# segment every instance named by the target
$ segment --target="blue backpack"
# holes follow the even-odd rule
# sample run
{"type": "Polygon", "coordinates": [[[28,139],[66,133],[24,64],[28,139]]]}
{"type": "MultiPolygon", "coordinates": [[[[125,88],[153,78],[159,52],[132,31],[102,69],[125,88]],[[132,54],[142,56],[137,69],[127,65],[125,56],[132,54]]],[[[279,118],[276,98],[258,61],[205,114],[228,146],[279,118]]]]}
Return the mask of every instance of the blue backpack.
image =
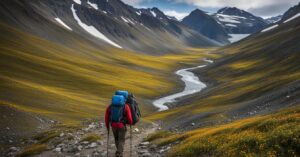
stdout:
{"type": "Polygon", "coordinates": [[[110,106],[110,122],[124,122],[125,114],[125,105],[126,101],[124,97],[125,96],[119,95],[114,95],[112,98],[112,102],[110,106]]]}
{"type": "Polygon", "coordinates": [[[115,92],[115,95],[120,95],[124,96],[126,102],[129,106],[131,112],[132,120],[132,124],[135,125],[139,120],[141,116],[141,114],[137,101],[136,101],[134,96],[132,95],[134,94],[129,94],[129,92],[127,91],[119,90],[115,92]]]}

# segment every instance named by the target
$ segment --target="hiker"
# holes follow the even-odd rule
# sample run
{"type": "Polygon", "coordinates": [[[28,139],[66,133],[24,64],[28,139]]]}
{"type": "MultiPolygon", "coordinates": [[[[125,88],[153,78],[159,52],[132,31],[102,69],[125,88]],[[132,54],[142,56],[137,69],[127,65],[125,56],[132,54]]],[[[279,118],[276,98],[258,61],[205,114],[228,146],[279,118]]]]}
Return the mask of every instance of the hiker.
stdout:
{"type": "MultiPolygon", "coordinates": [[[[137,104],[135,100],[133,100],[134,96],[126,91],[116,91],[114,97],[113,95],[111,105],[108,106],[106,110],[105,119],[106,126],[108,131],[108,138],[109,136],[110,125],[112,127],[112,131],[114,136],[116,148],[117,148],[115,155],[117,157],[122,157],[123,155],[123,149],[124,149],[126,130],[127,132],[126,124],[130,125],[130,132],[131,130],[131,125],[135,124],[139,120],[140,114],[137,104]]],[[[131,146],[130,148],[130,154],[131,152],[131,146]]],[[[109,143],[109,138],[108,141],[109,143]]],[[[107,153],[108,155],[108,150],[107,153]]]]}

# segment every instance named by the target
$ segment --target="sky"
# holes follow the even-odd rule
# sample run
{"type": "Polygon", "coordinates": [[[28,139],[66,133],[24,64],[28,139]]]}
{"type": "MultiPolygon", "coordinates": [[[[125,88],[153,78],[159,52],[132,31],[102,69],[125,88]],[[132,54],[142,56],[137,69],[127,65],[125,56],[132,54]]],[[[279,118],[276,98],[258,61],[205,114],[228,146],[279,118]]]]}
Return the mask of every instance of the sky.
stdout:
{"type": "Polygon", "coordinates": [[[260,16],[264,18],[275,16],[282,14],[291,7],[299,3],[300,0],[122,0],[126,3],[135,7],[140,8],[149,8],[156,7],[163,11],[166,15],[174,16],[179,20],[186,16],[193,10],[197,8],[207,12],[214,13],[219,9],[225,7],[236,7],[247,11],[255,15],[260,16]]]}

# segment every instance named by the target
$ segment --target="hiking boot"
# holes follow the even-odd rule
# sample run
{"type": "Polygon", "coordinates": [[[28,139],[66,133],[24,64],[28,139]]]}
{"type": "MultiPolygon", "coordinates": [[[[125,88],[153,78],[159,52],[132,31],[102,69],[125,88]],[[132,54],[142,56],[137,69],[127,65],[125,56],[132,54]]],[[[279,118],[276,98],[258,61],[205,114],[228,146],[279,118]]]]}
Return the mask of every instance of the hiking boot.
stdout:
{"type": "Polygon", "coordinates": [[[116,157],[123,157],[123,156],[120,152],[116,151],[115,156],[116,157]]]}

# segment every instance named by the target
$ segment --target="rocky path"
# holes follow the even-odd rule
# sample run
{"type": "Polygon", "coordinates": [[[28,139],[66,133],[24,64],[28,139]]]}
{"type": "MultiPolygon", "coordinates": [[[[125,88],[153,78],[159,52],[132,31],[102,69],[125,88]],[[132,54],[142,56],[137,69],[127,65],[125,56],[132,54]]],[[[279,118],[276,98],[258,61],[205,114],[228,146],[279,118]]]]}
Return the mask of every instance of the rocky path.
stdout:
{"type": "MultiPolygon", "coordinates": [[[[85,157],[106,157],[107,155],[106,147],[107,143],[107,131],[103,123],[93,122],[89,124],[84,128],[80,129],[73,132],[64,132],[60,133],[60,136],[55,138],[48,142],[48,150],[36,156],[37,157],[55,157],[53,156],[62,157],[70,157],[74,156],[85,157]],[[95,140],[84,140],[87,135],[97,135],[97,137],[101,137],[101,139],[95,140]]],[[[156,156],[154,151],[149,151],[149,142],[143,142],[144,138],[151,133],[155,132],[159,127],[155,124],[148,124],[143,126],[133,127],[132,129],[132,157],[145,157],[156,156]]],[[[130,157],[130,137],[129,133],[130,131],[128,126],[126,138],[126,144],[124,150],[124,157],[130,157]]],[[[113,136],[111,133],[109,143],[109,156],[112,157],[114,156],[116,148],[113,140],[113,136]]]]}

